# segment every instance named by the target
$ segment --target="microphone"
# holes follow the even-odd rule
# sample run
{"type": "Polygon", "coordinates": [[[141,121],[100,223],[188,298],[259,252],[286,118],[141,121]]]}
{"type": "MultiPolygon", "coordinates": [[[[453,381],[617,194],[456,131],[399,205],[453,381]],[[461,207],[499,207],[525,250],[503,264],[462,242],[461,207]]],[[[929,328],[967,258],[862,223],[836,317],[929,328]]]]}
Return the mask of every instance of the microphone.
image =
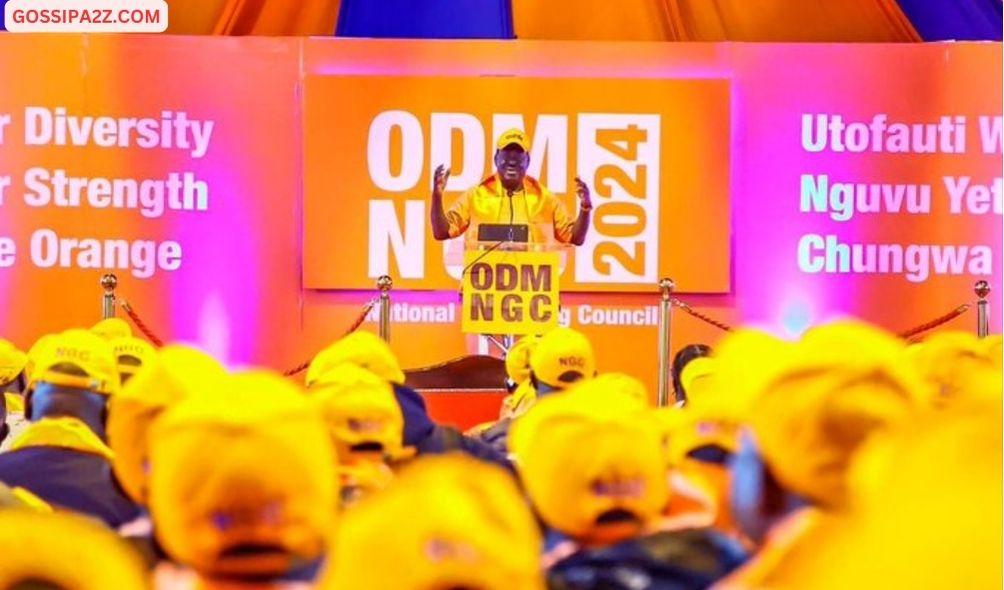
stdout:
{"type": "Polygon", "coordinates": [[[507,189],[507,194],[509,202],[510,214],[509,226],[508,235],[508,241],[510,242],[514,241],[514,213],[513,196],[513,192],[511,189],[507,189]]]}
{"type": "Polygon", "coordinates": [[[510,216],[508,232],[507,238],[496,242],[478,256],[463,268],[460,277],[460,288],[458,294],[462,299],[463,280],[469,270],[478,262],[490,253],[505,244],[514,242],[514,220],[513,191],[507,188],[507,195],[509,199],[510,216]]]}

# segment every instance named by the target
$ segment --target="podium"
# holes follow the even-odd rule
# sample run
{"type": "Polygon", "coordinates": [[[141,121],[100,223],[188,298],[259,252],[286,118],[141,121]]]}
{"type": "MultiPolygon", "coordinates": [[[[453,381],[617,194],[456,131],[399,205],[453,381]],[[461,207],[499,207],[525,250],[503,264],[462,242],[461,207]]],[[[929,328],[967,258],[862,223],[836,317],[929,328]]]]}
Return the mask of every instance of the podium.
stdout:
{"type": "MultiPolygon", "coordinates": [[[[557,324],[560,292],[559,285],[572,247],[557,243],[471,242],[462,236],[444,243],[444,262],[450,275],[461,282],[462,331],[497,345],[503,351],[508,350],[514,336],[544,332],[557,324]]],[[[430,416],[438,422],[455,426],[463,430],[483,422],[496,419],[502,400],[508,393],[504,387],[506,375],[504,361],[486,350],[480,354],[457,358],[430,366],[406,370],[406,383],[417,390],[426,402],[430,416]]]]}

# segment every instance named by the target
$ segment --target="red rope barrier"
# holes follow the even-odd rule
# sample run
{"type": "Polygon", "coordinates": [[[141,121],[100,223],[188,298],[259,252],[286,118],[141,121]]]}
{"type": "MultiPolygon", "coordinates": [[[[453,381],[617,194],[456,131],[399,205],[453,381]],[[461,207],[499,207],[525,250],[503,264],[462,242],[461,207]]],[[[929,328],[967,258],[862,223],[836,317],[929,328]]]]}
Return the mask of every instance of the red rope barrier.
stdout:
{"type": "Polygon", "coordinates": [[[898,336],[904,339],[909,339],[922,333],[940,326],[958,317],[964,313],[970,308],[970,304],[963,304],[952,311],[931,321],[901,333],[898,336]]]}
{"type": "Polygon", "coordinates": [[[692,307],[680,300],[675,298],[671,298],[670,301],[672,305],[681,309],[685,312],[702,321],[727,332],[733,330],[731,326],[713,319],[693,309],[692,307]]]}
{"type": "MultiPolygon", "coordinates": [[[[362,324],[369,313],[380,299],[374,298],[365,305],[356,319],[344,333],[343,337],[357,330],[362,324]]],[[[293,368],[287,370],[282,373],[285,377],[293,376],[305,370],[309,367],[311,360],[308,360],[293,368]]]]}
{"type": "MultiPolygon", "coordinates": [[[[904,339],[908,339],[938,327],[958,317],[970,309],[970,304],[963,304],[950,312],[933,320],[901,333],[898,336],[904,339]]],[[[671,298],[670,301],[672,305],[682,310],[692,316],[723,331],[731,331],[734,329],[729,325],[709,317],[695,310],[688,304],[676,298],[671,298]]]]}
{"type": "Polygon", "coordinates": [[[136,326],[155,346],[159,347],[163,346],[163,341],[154,334],[146,324],[142,321],[138,315],[132,308],[128,302],[124,300],[120,300],[121,306],[136,326]]]}
{"type": "MultiPolygon", "coordinates": [[[[146,324],[139,316],[127,301],[120,300],[121,307],[140,331],[157,347],[163,346],[163,340],[158,337],[146,324]]],[[[358,316],[342,336],[347,335],[357,330],[362,324],[369,313],[378,302],[379,300],[374,298],[365,305],[358,316]]],[[[311,361],[309,360],[293,368],[283,372],[283,376],[292,376],[307,369],[311,361]]]]}

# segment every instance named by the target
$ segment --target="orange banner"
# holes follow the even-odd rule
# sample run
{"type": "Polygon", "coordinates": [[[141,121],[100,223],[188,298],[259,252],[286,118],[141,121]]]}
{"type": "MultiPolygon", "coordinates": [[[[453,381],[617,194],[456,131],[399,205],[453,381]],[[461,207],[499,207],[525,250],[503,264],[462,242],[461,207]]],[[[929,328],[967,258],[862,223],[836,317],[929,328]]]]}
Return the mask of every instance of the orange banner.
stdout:
{"type": "MultiPolygon", "coordinates": [[[[658,171],[647,167],[646,195],[658,197],[657,215],[647,208],[645,228],[597,216],[590,234],[634,255],[632,240],[644,245],[647,265],[630,275],[609,255],[610,276],[602,276],[585,246],[566,260],[558,322],[586,332],[596,348],[601,371],[627,371],[656,388],[658,299],[656,281],[637,283],[655,259],[654,277],[670,276],[695,310],[727,325],[756,325],[788,338],[836,317],[857,316],[898,332],[926,323],[965,303],[975,303],[974,282],[991,282],[990,331],[1001,331],[1002,223],[1001,45],[992,43],[868,44],[783,44],[464,42],[300,38],[68,35],[0,35],[0,69],[9,82],[0,92],[0,335],[26,350],[41,334],[97,322],[101,311],[100,275],[115,272],[123,296],[161,339],[194,342],[230,364],[295,368],[344,332],[377,291],[370,272],[371,207],[393,210],[394,225],[378,227],[387,270],[393,278],[391,344],[406,368],[426,366],[481,350],[461,333],[461,301],[444,260],[443,244],[431,241],[428,216],[431,171],[439,161],[455,168],[447,205],[489,170],[494,136],[521,115],[532,142],[532,171],[574,210],[570,179],[582,172],[593,188],[594,215],[605,202],[644,203],[608,180],[610,198],[602,195],[596,167],[583,165],[583,119],[597,113],[635,117],[658,116],[658,171]],[[405,110],[416,120],[386,131],[383,158],[394,179],[418,160],[417,179],[406,189],[374,188],[368,142],[377,114],[405,110]],[[421,131],[415,152],[404,150],[406,125],[421,131]],[[422,278],[404,276],[416,248],[422,278]],[[656,253],[646,231],[657,228],[656,253]]],[[[673,317],[672,350],[694,343],[715,344],[724,332],[678,309],[673,317]]],[[[635,156],[613,163],[630,178],[650,156],[639,139],[635,156]]],[[[945,329],[976,330],[974,306],[945,329]]]]}
{"type": "Polygon", "coordinates": [[[723,80],[358,77],[308,76],[305,81],[304,283],[308,289],[367,289],[379,275],[390,274],[402,288],[432,290],[457,288],[463,266],[463,237],[437,244],[428,227],[432,169],[443,163],[454,170],[446,188],[446,205],[495,171],[492,157],[497,136],[512,126],[526,130],[531,140],[529,173],[562,198],[571,213],[576,211],[573,179],[577,174],[592,188],[594,209],[587,241],[569,257],[560,285],[566,291],[650,291],[659,277],[670,275],[693,292],[723,293],[730,289],[729,126],[729,85],[723,80]],[[702,256],[689,255],[687,245],[701,242],[702,256]]]}

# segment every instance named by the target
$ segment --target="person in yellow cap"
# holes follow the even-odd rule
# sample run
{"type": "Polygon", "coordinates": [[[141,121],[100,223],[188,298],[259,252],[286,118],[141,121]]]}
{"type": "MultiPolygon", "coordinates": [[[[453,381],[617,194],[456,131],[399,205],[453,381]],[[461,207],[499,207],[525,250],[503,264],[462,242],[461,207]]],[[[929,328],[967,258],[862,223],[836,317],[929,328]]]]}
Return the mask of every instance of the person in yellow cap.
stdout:
{"type": "Polygon", "coordinates": [[[119,378],[112,349],[106,341],[88,331],[77,329],[64,332],[51,338],[38,354],[29,380],[25,403],[26,415],[31,422],[25,430],[14,439],[8,452],[0,453],[0,482],[26,489],[52,505],[80,512],[100,519],[110,526],[116,527],[135,518],[139,508],[121,492],[112,474],[111,460],[114,454],[104,441],[107,398],[119,391],[119,378]]]}
{"type": "Polygon", "coordinates": [[[534,244],[545,244],[551,242],[551,236],[560,243],[583,245],[590,223],[590,212],[592,208],[588,186],[579,177],[575,178],[576,193],[579,203],[579,214],[573,219],[562,202],[537,180],[527,175],[530,158],[529,140],[522,130],[510,129],[501,134],[496,145],[494,160],[496,172],[466,192],[444,212],[443,194],[447,190],[450,170],[443,165],[437,167],[434,174],[430,213],[433,236],[438,240],[446,240],[466,233],[466,241],[470,246],[479,241],[495,241],[500,238],[486,236],[478,229],[484,224],[496,224],[528,226],[527,240],[534,244]]]}
{"type": "Polygon", "coordinates": [[[516,417],[526,412],[536,399],[536,393],[530,380],[530,357],[540,340],[540,335],[527,335],[516,342],[510,350],[505,354],[505,365],[507,376],[506,387],[510,394],[503,400],[500,412],[500,419],[516,417]]]}
{"type": "Polygon", "coordinates": [[[714,359],[707,357],[701,357],[694,360],[685,366],[680,375],[680,384],[685,396],[690,392],[694,392],[700,395],[706,395],[708,391],[712,389],[710,384],[714,375],[715,363],[714,359]]]}
{"type": "Polygon", "coordinates": [[[385,487],[393,477],[390,464],[408,457],[403,448],[403,415],[395,399],[390,385],[370,372],[351,364],[343,364],[329,370],[313,381],[309,391],[311,399],[319,408],[327,423],[339,462],[339,473],[343,505],[353,504],[361,498],[385,487]]]}
{"type": "Polygon", "coordinates": [[[479,458],[508,466],[504,454],[475,438],[466,436],[452,428],[437,424],[430,418],[423,398],[413,389],[405,385],[405,376],[394,353],[386,342],[371,332],[355,331],[333,343],[316,355],[308,368],[305,383],[309,388],[327,371],[344,364],[350,364],[367,370],[390,384],[404,419],[402,446],[416,449],[418,454],[437,453],[458,450],[479,458]]]}
{"type": "Polygon", "coordinates": [[[544,334],[530,356],[530,377],[538,396],[544,396],[551,392],[566,389],[578,381],[596,376],[596,359],[591,343],[584,334],[571,328],[559,327],[544,334]]]}
{"type": "Polygon", "coordinates": [[[157,537],[166,552],[183,570],[165,564],[157,570],[165,583],[189,572],[207,586],[222,580],[255,580],[259,583],[305,581],[317,574],[327,537],[335,522],[338,490],[335,472],[335,454],[325,421],[300,388],[278,375],[262,371],[233,374],[202,386],[214,390],[212,394],[191,393],[156,420],[149,435],[150,449],[149,506],[157,537]]]}
{"type": "Polygon", "coordinates": [[[109,341],[115,340],[119,338],[128,338],[133,336],[132,329],[128,322],[118,317],[104,318],[90,328],[91,332],[109,341]]]}
{"type": "Polygon", "coordinates": [[[419,459],[403,469],[398,478],[385,490],[346,512],[336,534],[334,546],[318,587],[323,590],[364,589],[427,590],[437,588],[476,588],[484,590],[541,590],[545,587],[541,573],[540,532],[513,478],[504,470],[459,454],[453,454],[419,459]]]}
{"type": "Polygon", "coordinates": [[[44,512],[16,509],[0,509],[0,588],[10,589],[105,590],[153,590],[152,581],[140,557],[122,540],[99,523],[84,517],[64,512],[44,512]]]}
{"type": "Polygon", "coordinates": [[[866,444],[852,465],[852,480],[857,480],[862,467],[865,481],[852,481],[852,499],[848,513],[823,524],[809,542],[796,548],[779,564],[770,588],[837,590],[849,588],[904,588],[927,590],[950,588],[997,588],[1002,582],[1002,492],[1002,453],[1001,400],[961,401],[925,414],[866,444]],[[877,472],[870,463],[877,459],[883,467],[877,472]]]}
{"type": "MultiPolygon", "coordinates": [[[[529,379],[537,399],[556,391],[567,389],[577,382],[594,377],[596,373],[596,364],[592,345],[584,334],[571,328],[559,327],[548,332],[541,337],[531,352],[529,360],[530,370],[529,379]]],[[[513,418],[505,418],[480,433],[480,439],[502,453],[507,447],[506,441],[513,418]]]]}
{"type": "Polygon", "coordinates": [[[520,339],[505,353],[504,362],[506,373],[505,387],[509,394],[503,398],[500,408],[498,420],[494,420],[478,424],[468,430],[465,434],[472,436],[479,436],[500,420],[510,419],[523,414],[530,408],[536,399],[536,393],[529,379],[530,373],[529,357],[539,340],[539,335],[527,335],[520,339]]]}
{"type": "Polygon", "coordinates": [[[668,474],[674,494],[660,526],[669,529],[690,526],[694,523],[709,522],[717,529],[737,539],[741,537],[730,514],[728,499],[728,464],[737,448],[739,423],[729,414],[735,410],[721,411],[730,403],[722,401],[733,397],[727,392],[717,391],[715,378],[718,366],[728,360],[696,355],[683,365],[683,369],[674,375],[678,402],[675,406],[657,409],[656,415],[663,426],[667,437],[668,474]]]}
{"type": "MultiPolygon", "coordinates": [[[[673,463],[678,465],[699,463],[722,474],[727,464],[738,447],[739,428],[766,381],[783,368],[790,357],[792,345],[757,330],[741,329],[723,338],[713,356],[702,356],[706,347],[696,347],[689,355],[678,354],[677,359],[690,357],[674,377],[679,382],[678,389],[682,390],[684,403],[678,412],[663,410],[657,415],[671,419],[666,424],[672,426],[669,441],[673,463]]],[[[713,479],[722,479],[717,474],[713,479]]]]}
{"type": "Polygon", "coordinates": [[[144,551],[146,557],[152,564],[164,556],[153,534],[153,527],[147,510],[149,487],[149,433],[153,423],[170,407],[184,399],[190,392],[197,391],[204,395],[212,395],[216,390],[213,383],[226,375],[225,369],[213,358],[194,348],[178,345],[169,345],[152,352],[118,394],[110,400],[107,427],[109,445],[114,453],[113,470],[117,482],[121,488],[140,508],[140,512],[134,519],[119,526],[118,532],[144,551]]]}
{"type": "Polygon", "coordinates": [[[847,509],[849,502],[848,470],[857,453],[871,438],[914,418],[925,402],[925,386],[918,376],[902,363],[903,345],[898,339],[868,325],[842,322],[808,331],[784,367],[769,379],[750,408],[740,446],[732,467],[732,510],[741,528],[751,540],[761,546],[752,561],[717,586],[721,589],[770,587],[777,565],[810,536],[819,523],[847,509]]]}
{"type": "Polygon", "coordinates": [[[703,588],[738,565],[743,557],[740,548],[707,528],[691,531],[651,534],[671,493],[665,475],[665,458],[660,431],[646,402],[628,393],[612,389],[600,379],[596,379],[542,399],[526,414],[514,422],[509,442],[522,482],[539,517],[548,526],[544,558],[550,587],[584,590],[590,588],[703,588]]]}
{"type": "Polygon", "coordinates": [[[707,526],[713,526],[724,533],[733,533],[728,516],[727,465],[720,462],[731,453],[724,448],[722,438],[728,439],[728,431],[711,421],[698,423],[699,418],[692,412],[678,406],[656,408],[653,413],[663,432],[666,455],[666,474],[672,493],[671,499],[663,511],[663,517],[656,526],[660,530],[676,530],[707,526]],[[716,449],[713,459],[707,449],[716,449]]]}
{"type": "Polygon", "coordinates": [[[671,368],[675,401],[679,406],[687,403],[687,388],[683,378],[684,371],[687,367],[696,362],[695,366],[691,368],[691,379],[705,375],[705,365],[700,361],[712,355],[712,349],[704,344],[690,344],[680,349],[674,357],[671,368]]]}
{"type": "Polygon", "coordinates": [[[116,477],[122,488],[136,503],[146,506],[148,500],[149,478],[149,431],[155,421],[163,412],[183,399],[195,390],[205,395],[213,395],[215,382],[226,377],[226,370],[212,357],[194,348],[180,345],[169,345],[152,353],[135,374],[109,402],[107,429],[109,445],[115,455],[113,466],[116,477]]]}

